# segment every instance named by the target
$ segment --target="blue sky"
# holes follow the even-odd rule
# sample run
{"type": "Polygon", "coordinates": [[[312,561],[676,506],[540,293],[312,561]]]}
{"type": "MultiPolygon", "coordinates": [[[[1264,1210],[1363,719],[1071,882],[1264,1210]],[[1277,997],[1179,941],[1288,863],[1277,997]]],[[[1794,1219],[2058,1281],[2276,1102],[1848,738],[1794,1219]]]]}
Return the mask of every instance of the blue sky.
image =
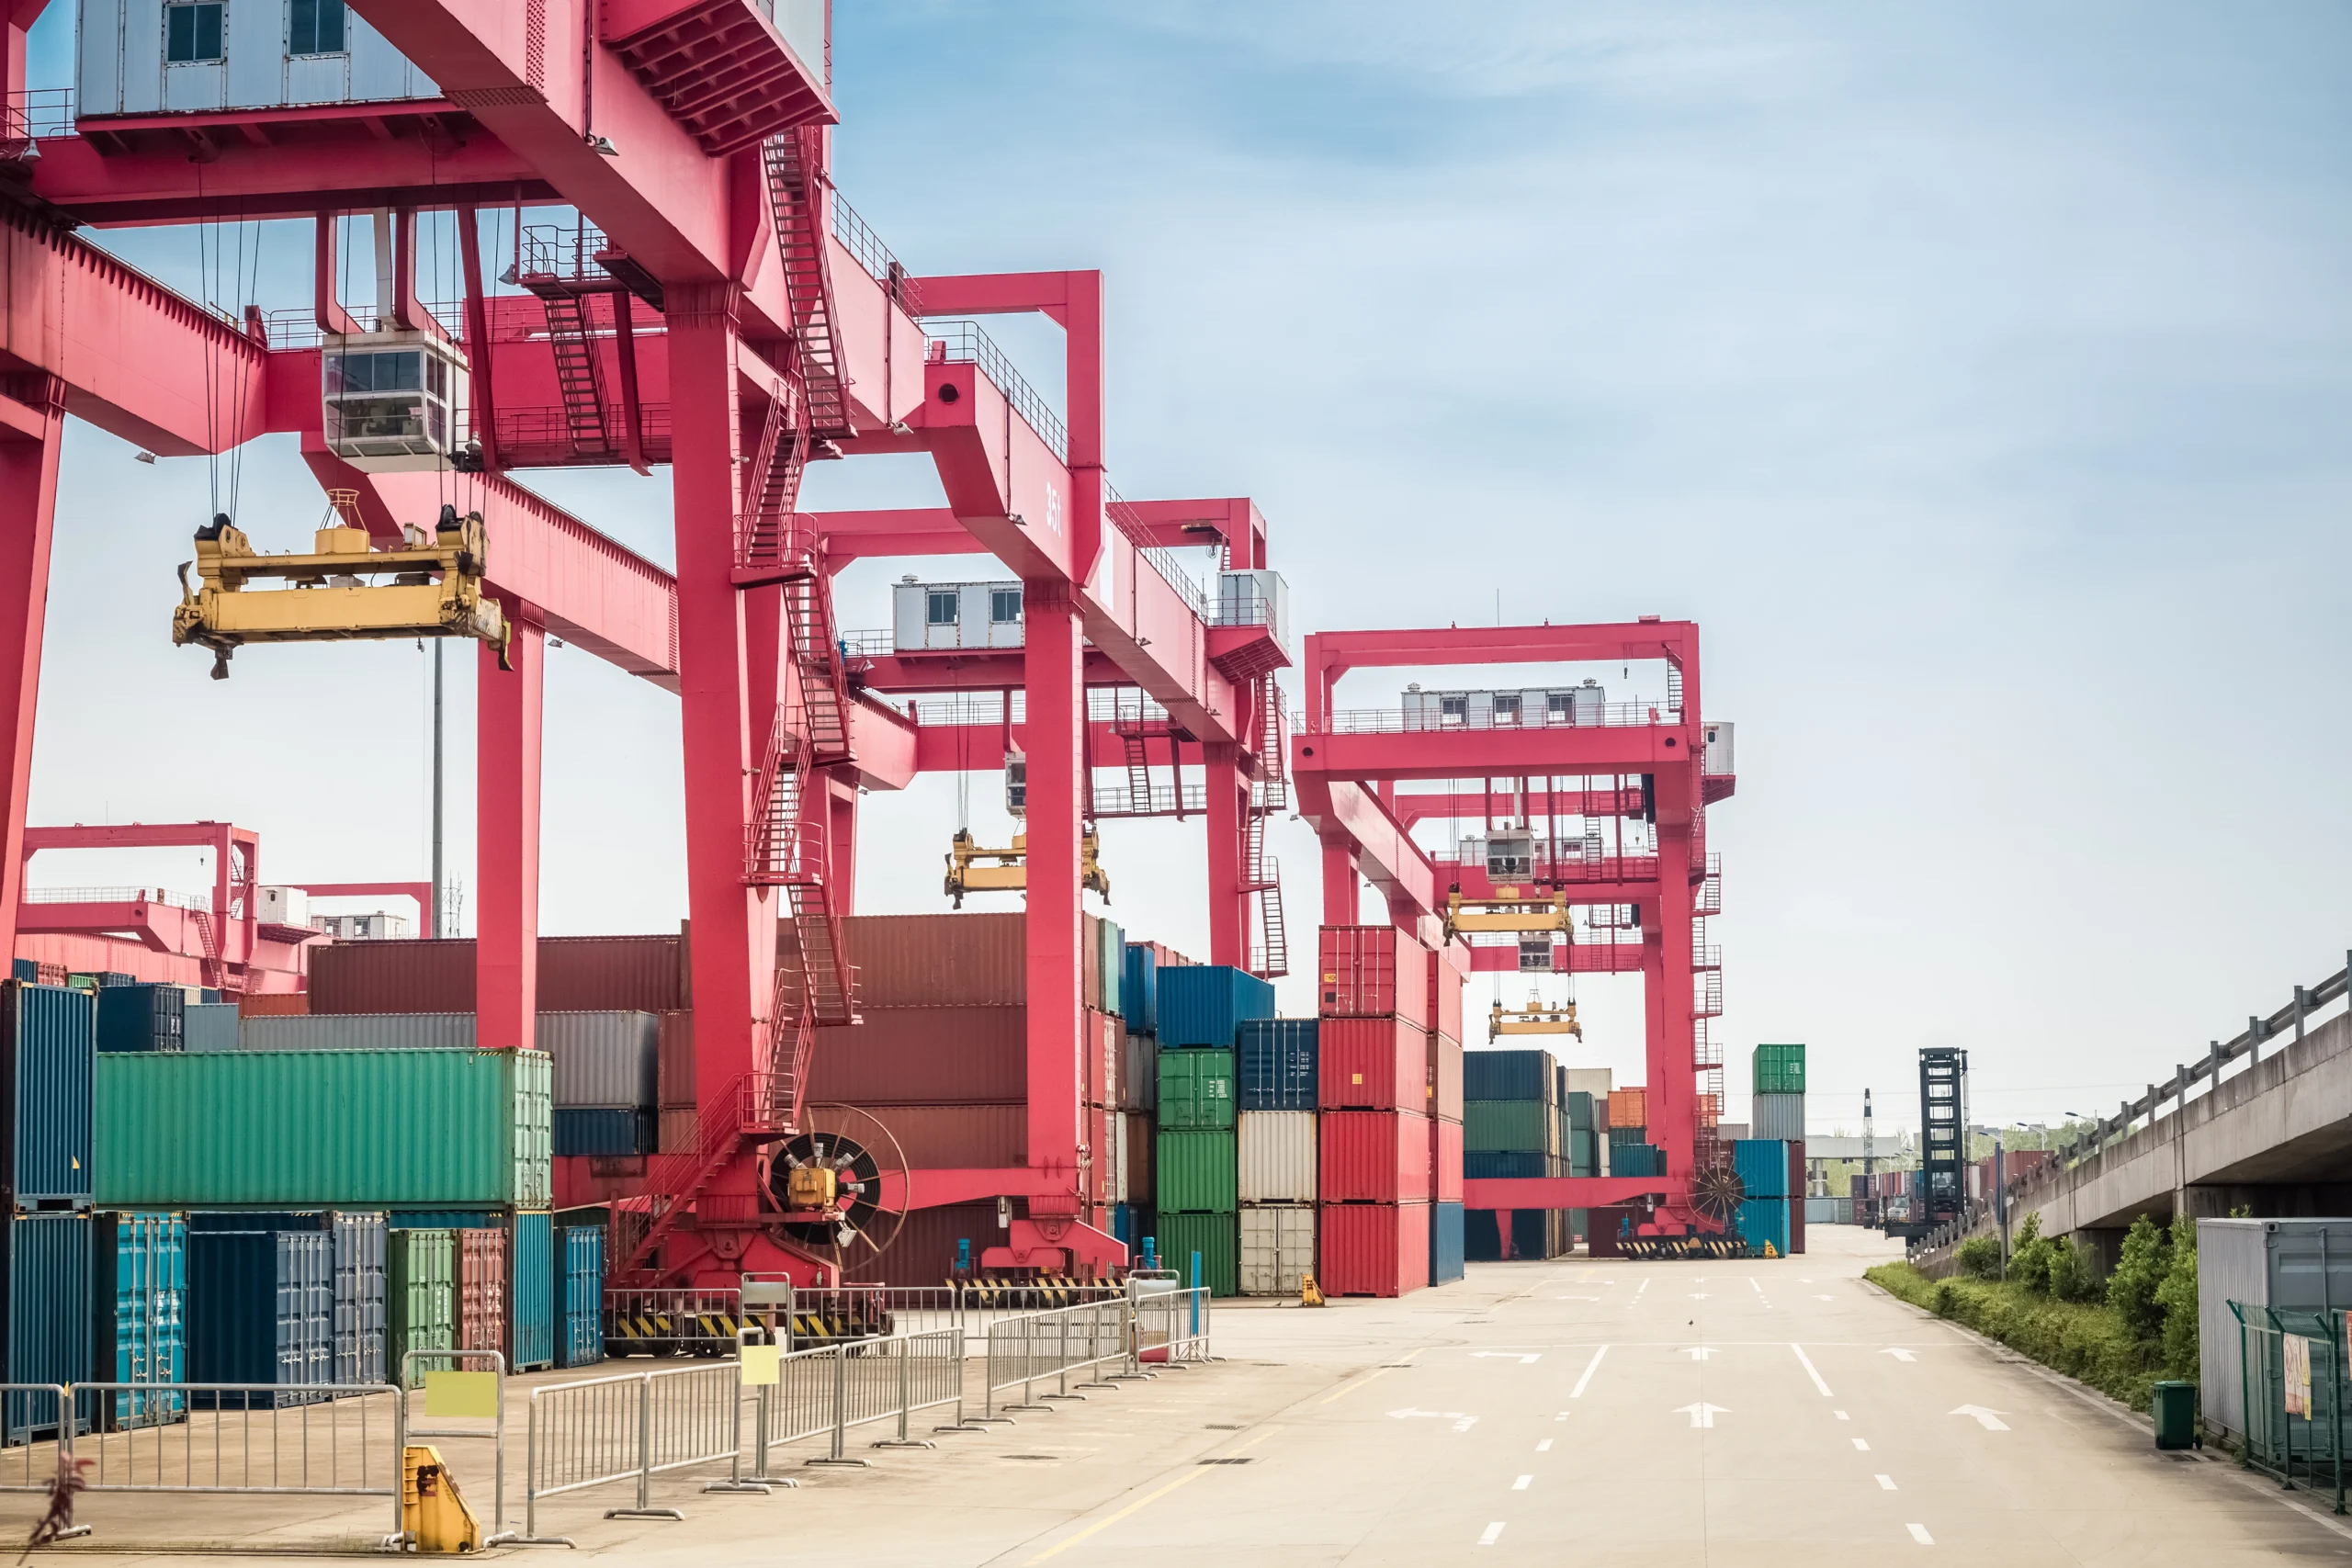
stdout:
{"type": "MultiPolygon", "coordinates": [[[[1969,1046],[1983,1115],[2033,1120],[2113,1102],[2342,963],[2352,934],[2344,684],[2352,468],[2352,111],[2341,93],[2352,19],[2334,6],[1679,6],[842,4],[835,23],[840,185],[914,271],[1100,266],[1109,276],[1112,470],[1128,496],[1249,493],[1265,510],[1302,624],[1334,628],[1492,619],[1682,615],[1705,628],[1708,713],[1738,722],[1741,791],[1710,823],[1726,863],[1724,1039],[1809,1042],[1818,1127],[1854,1121],[1863,1085],[1901,1122],[1920,1044],[1969,1046]]],[[[171,566],[207,491],[201,461],[138,467],[118,442],[84,429],[70,446],[35,786],[36,819],[234,815],[287,877],[406,874],[420,865],[420,656],[393,647],[249,654],[224,688],[166,641],[171,566]]],[[[672,701],[572,654],[550,670],[547,928],[659,929],[684,913],[672,701]]],[[[931,908],[955,800],[939,781],[869,804],[860,894],[865,908],[931,908]]],[[[1191,831],[1132,826],[1108,835],[1118,918],[1196,952],[1205,947],[1191,831]]],[[[562,474],[544,489],[666,559],[667,480],[562,474]]],[[[812,505],[921,502],[937,493],[919,464],[876,458],[817,469],[812,505]]],[[[320,501],[288,444],[264,444],[245,468],[245,510],[307,528],[320,501]]],[[[1635,1016],[1624,984],[1584,984],[1590,1059],[1638,1074],[1635,1016]]],[[[1294,934],[1317,913],[1311,837],[1283,835],[1294,934]]],[[[192,287],[187,232],[108,241],[192,287]]],[[[842,584],[845,625],[880,625],[888,571],[857,568],[842,584]]],[[[1057,396],[1052,332],[1009,327],[998,336],[1057,396]]],[[[305,289],[301,236],[274,237],[265,288],[305,289]]],[[[1358,677],[1351,702],[1393,703],[1393,682],[1358,677]]]]}

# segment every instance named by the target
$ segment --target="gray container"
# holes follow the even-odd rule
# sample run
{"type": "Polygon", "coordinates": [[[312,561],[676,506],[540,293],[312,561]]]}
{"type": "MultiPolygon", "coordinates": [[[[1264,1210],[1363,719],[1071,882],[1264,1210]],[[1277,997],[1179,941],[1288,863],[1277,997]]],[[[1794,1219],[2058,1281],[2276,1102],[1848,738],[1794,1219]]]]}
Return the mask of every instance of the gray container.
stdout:
{"type": "Polygon", "coordinates": [[[240,1010],[237,1003],[190,1003],[186,1006],[184,1016],[184,1050],[190,1052],[225,1052],[240,1049],[240,1010]]]}
{"type": "Polygon", "coordinates": [[[1751,1117],[1748,1135],[1755,1140],[1802,1142],[1805,1137],[1804,1096],[1801,1094],[1758,1094],[1751,1097],[1751,1117]]]}
{"type": "Polygon", "coordinates": [[[2352,1218],[2201,1219],[2197,1220],[2201,1406],[2205,1421],[2241,1439],[2246,1431],[2239,1325],[2228,1304],[2232,1300],[2252,1306],[2318,1311],[2352,1307],[2352,1218]]]}
{"type": "MultiPolygon", "coordinates": [[[[560,1109],[608,1108],[653,1109],[659,1083],[661,1017],[650,1011],[600,1010],[540,1013],[537,1020],[537,1046],[553,1056],[553,1104],[560,1109]]],[[[259,1015],[242,1020],[238,1044],[249,1051],[474,1049],[477,1036],[477,1017],[470,1013],[259,1015]]]]}

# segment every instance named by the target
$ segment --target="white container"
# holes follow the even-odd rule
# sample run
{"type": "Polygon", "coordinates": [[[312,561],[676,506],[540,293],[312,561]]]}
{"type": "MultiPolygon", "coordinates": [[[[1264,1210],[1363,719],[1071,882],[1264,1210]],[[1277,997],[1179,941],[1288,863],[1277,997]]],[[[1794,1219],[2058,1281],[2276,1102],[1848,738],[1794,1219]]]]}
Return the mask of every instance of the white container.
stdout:
{"type": "Polygon", "coordinates": [[[370,913],[312,916],[308,923],[314,929],[339,942],[390,941],[406,940],[410,921],[405,915],[379,911],[370,913]]]}
{"type": "Polygon", "coordinates": [[[172,60],[164,0],[81,0],[77,32],[76,105],[78,118],[179,111],[193,112],[438,97],[435,85],[388,42],[356,10],[343,9],[343,36],[294,39],[286,6],[230,0],[219,9],[217,47],[208,54],[184,46],[185,59],[172,60]]]}
{"type": "Polygon", "coordinates": [[[1317,1112],[1302,1111],[1245,1111],[1238,1113],[1238,1199],[1241,1203],[1311,1203],[1316,1200],[1317,1179],[1317,1112]]]}
{"type": "Polygon", "coordinates": [[[239,1020],[238,1048],[248,1051],[473,1049],[476,1039],[476,1019],[472,1013],[381,1014],[253,1015],[239,1020]]]}
{"type": "Polygon", "coordinates": [[[1588,1068],[1567,1067],[1565,1087],[1566,1092],[1589,1094],[1598,1101],[1604,1100],[1613,1088],[1613,1070],[1609,1068],[1588,1068]]]}
{"type": "Polygon", "coordinates": [[[1293,649],[1288,608],[1286,581],[1279,572],[1263,569],[1224,571],[1219,574],[1216,624],[1222,626],[1265,626],[1271,630],[1277,644],[1287,651],[1293,649]]]}
{"type": "Polygon", "coordinates": [[[1805,1135],[1804,1095],[1800,1094],[1757,1094],[1751,1097],[1751,1135],[1754,1139],[1791,1142],[1804,1142],[1805,1135]]]}
{"type": "Polygon", "coordinates": [[[1726,720],[1703,726],[1702,773],[1708,775],[1731,775],[1735,773],[1734,725],[1726,720]]]}
{"type": "MultiPolygon", "coordinates": [[[[1251,1206],[1245,1201],[1239,1213],[1239,1292],[1244,1295],[1297,1297],[1303,1277],[1315,1269],[1316,1209],[1307,1205],[1251,1206]]],[[[1295,1112],[1268,1112],[1263,1115],[1309,1114],[1295,1112]]]]}
{"type": "Polygon", "coordinates": [[[943,651],[982,649],[1012,649],[1023,647],[1022,585],[1018,581],[970,583],[927,583],[901,581],[893,588],[893,647],[899,652],[943,651]]]}
{"type": "Polygon", "coordinates": [[[311,923],[307,906],[308,893],[298,887],[264,886],[257,890],[256,917],[261,923],[297,928],[308,928],[311,923]]]}
{"type": "Polygon", "coordinates": [[[1114,1111],[1103,1118],[1105,1126],[1104,1147],[1092,1151],[1093,1158],[1103,1172],[1102,1185],[1105,1203],[1117,1204],[1128,1202],[1126,1180],[1126,1115],[1114,1111]]]}

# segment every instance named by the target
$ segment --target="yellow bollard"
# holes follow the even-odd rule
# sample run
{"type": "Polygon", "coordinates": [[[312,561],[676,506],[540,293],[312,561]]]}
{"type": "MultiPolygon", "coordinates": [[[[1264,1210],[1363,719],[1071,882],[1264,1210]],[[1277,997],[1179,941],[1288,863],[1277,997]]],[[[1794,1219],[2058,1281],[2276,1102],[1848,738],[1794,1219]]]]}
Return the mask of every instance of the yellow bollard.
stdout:
{"type": "Polygon", "coordinates": [[[1300,1305],[1307,1307],[1321,1307],[1327,1304],[1312,1273],[1302,1273],[1300,1305]]]}
{"type": "Polygon", "coordinates": [[[403,1457],[402,1528],[421,1553],[465,1552],[480,1550],[481,1534],[479,1523],[463,1500],[435,1447],[412,1444],[405,1448],[403,1457]]]}

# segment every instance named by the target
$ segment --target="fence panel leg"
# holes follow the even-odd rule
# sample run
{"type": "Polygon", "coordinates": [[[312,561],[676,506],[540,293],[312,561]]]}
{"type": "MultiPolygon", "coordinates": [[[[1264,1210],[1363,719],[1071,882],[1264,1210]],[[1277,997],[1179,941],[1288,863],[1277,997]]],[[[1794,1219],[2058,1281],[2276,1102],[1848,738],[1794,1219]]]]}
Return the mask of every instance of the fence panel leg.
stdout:
{"type": "Polygon", "coordinates": [[[913,1439],[908,1435],[912,1396],[911,1368],[912,1339],[902,1337],[896,1340],[898,1369],[898,1415],[896,1437],[873,1443],[874,1448],[905,1449],[930,1449],[936,1446],[926,1440],[913,1439]]]}
{"type": "Polygon", "coordinates": [[[1035,1318],[1020,1319],[1023,1373],[1022,1403],[1005,1408],[1024,1413],[1047,1413],[1054,1407],[1038,1402],[1034,1388],[1036,1369],[1035,1318]]]}
{"type": "Polygon", "coordinates": [[[734,1380],[727,1393],[729,1408],[726,1419],[729,1427],[729,1457],[731,1472],[726,1481],[707,1483],[702,1489],[707,1493],[744,1493],[770,1495],[770,1485],[757,1479],[747,1480],[742,1476],[741,1455],[741,1364],[739,1359],[734,1380]]]}
{"type": "Polygon", "coordinates": [[[832,1420],[830,1455],[804,1461],[808,1465],[864,1468],[868,1464],[865,1460],[845,1457],[845,1442],[847,1393],[846,1383],[847,1346],[836,1345],[831,1351],[834,1367],[832,1420]]]}

